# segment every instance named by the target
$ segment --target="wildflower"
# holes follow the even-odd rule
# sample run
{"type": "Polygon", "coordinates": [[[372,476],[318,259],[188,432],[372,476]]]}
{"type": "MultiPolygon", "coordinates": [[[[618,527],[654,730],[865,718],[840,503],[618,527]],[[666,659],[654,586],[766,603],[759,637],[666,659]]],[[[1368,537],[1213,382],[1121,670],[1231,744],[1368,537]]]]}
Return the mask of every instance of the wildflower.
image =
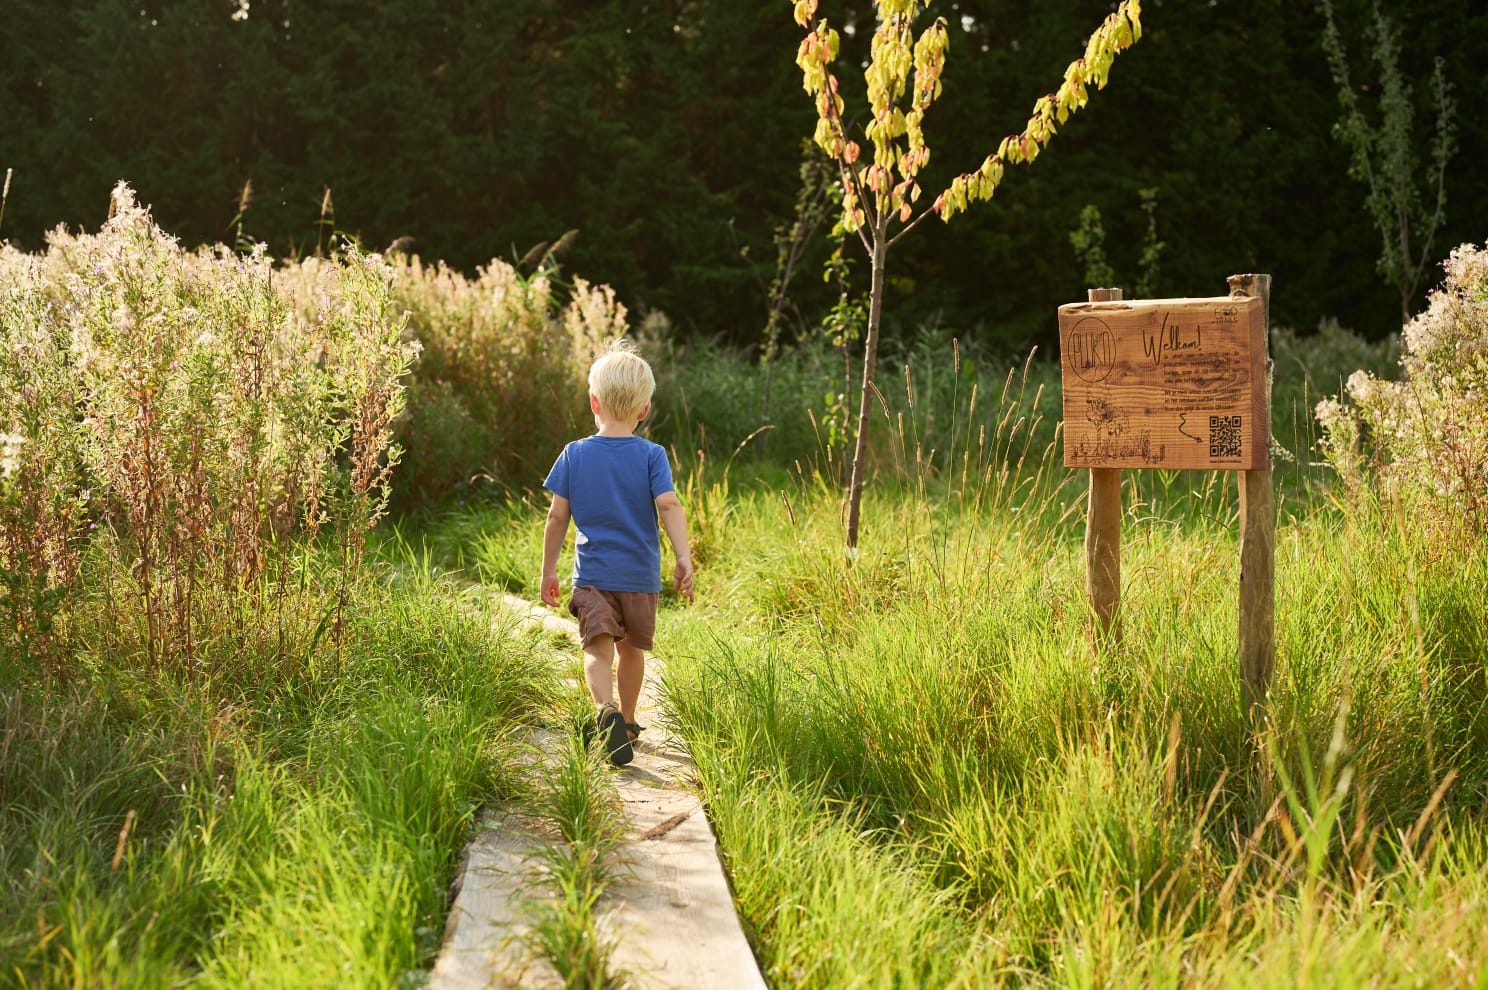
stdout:
{"type": "Polygon", "coordinates": [[[1453,250],[1445,265],[1444,284],[1429,294],[1427,307],[1402,331],[1402,382],[1382,382],[1359,370],[1349,377],[1345,387],[1351,406],[1331,399],[1319,403],[1316,412],[1325,433],[1324,447],[1331,461],[1347,479],[1358,479],[1360,427],[1368,425],[1381,467],[1377,481],[1387,493],[1419,493],[1438,519],[1466,518],[1474,526],[1488,526],[1488,411],[1480,393],[1488,380],[1488,251],[1467,243],[1453,250]]]}

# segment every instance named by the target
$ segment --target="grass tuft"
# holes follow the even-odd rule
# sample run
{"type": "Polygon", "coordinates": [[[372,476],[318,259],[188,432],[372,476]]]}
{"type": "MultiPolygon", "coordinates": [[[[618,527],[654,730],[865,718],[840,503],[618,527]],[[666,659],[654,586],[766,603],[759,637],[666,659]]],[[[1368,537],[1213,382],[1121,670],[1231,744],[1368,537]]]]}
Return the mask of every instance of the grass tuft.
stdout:
{"type": "MultiPolygon", "coordinates": [[[[57,683],[42,668],[10,669],[0,701],[0,915],[0,972],[26,986],[167,986],[193,981],[210,986],[389,986],[418,984],[443,932],[447,888],[480,803],[520,793],[518,731],[558,698],[556,669],[541,641],[466,608],[452,584],[400,558],[397,581],[359,584],[348,602],[344,650],[322,637],[307,655],[286,659],[267,638],[207,682],[130,663],[98,666],[87,682],[57,683]]],[[[313,639],[303,630],[290,641],[304,645],[313,639]]]]}

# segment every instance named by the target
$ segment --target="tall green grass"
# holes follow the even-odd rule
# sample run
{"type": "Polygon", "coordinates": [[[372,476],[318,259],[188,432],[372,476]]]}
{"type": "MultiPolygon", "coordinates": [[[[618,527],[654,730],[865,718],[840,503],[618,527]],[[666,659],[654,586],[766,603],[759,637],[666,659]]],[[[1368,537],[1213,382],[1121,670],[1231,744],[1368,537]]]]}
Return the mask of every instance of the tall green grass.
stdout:
{"type": "Polygon", "coordinates": [[[1128,520],[1124,553],[1124,647],[1099,653],[1088,645],[1078,520],[1054,526],[1001,512],[962,517],[952,501],[881,492],[868,517],[877,521],[875,544],[853,568],[842,564],[835,499],[798,493],[789,512],[780,499],[743,500],[732,514],[731,538],[703,587],[706,610],[675,616],[664,627],[668,703],[694,750],[744,914],[772,977],[783,985],[841,986],[1021,983],[1060,985],[1376,985],[1416,973],[1434,986],[1485,980],[1483,921],[1488,915],[1483,809],[1488,792],[1488,726],[1483,709],[1488,551],[1469,543],[1444,556],[1388,511],[1342,518],[1325,506],[1284,526],[1278,537],[1277,666],[1266,732],[1252,738],[1241,710],[1236,653],[1237,551],[1233,529],[1208,508],[1177,520],[1128,520]],[[842,933],[876,932],[846,960],[825,964],[842,933]],[[883,884],[899,892],[885,905],[873,896],[883,884]]]}
{"type": "MultiPolygon", "coordinates": [[[[943,373],[934,387],[911,366],[901,396],[882,403],[880,468],[867,500],[863,552],[850,567],[843,556],[840,490],[824,458],[750,484],[748,461],[694,463],[678,479],[706,556],[695,609],[665,609],[660,644],[669,709],[691,746],[745,923],[772,984],[795,986],[1304,986],[1481,985],[1488,977],[1487,717],[1483,709],[1488,638],[1488,548],[1467,538],[1447,543],[1392,502],[1341,501],[1315,457],[1306,381],[1277,397],[1279,524],[1277,540],[1277,666],[1264,729],[1255,734],[1241,707],[1237,653],[1238,546],[1235,484],[1227,474],[1128,472],[1124,480],[1123,645],[1093,648],[1083,588],[1083,479],[1063,469],[1047,445],[1050,396],[1034,368],[992,385],[943,373]]],[[[473,514],[485,562],[523,555],[540,508],[516,506],[484,527],[473,514]]]]}
{"type": "Polygon", "coordinates": [[[37,669],[7,664],[0,711],[0,947],[0,985],[63,986],[390,986],[418,984],[442,933],[448,885],[478,804],[527,791],[515,769],[526,724],[558,697],[557,676],[545,645],[433,577],[418,559],[398,558],[395,579],[360,584],[349,606],[344,648],[338,653],[325,636],[294,654],[241,655],[213,682],[153,671],[126,657],[98,655],[88,680],[60,684],[37,669]]]}
{"type": "Polygon", "coordinates": [[[608,761],[592,737],[586,737],[580,726],[593,718],[593,705],[576,690],[569,699],[568,721],[571,729],[556,740],[542,769],[529,806],[556,831],[562,841],[547,847],[540,864],[546,887],[528,908],[531,925],[529,938],[535,949],[552,963],[566,987],[585,990],[610,990],[628,985],[611,960],[618,933],[599,907],[605,890],[621,866],[615,854],[625,826],[618,796],[609,780],[608,761]]]}
{"type": "Polygon", "coordinates": [[[1264,731],[1253,736],[1241,708],[1236,644],[1238,555],[1233,484],[1225,475],[1129,473],[1124,486],[1123,646],[1096,649],[1089,638],[1081,553],[1083,484],[1057,466],[1025,458],[999,490],[997,466],[969,488],[955,471],[928,467],[922,444],[894,417],[900,481],[879,486],[864,511],[872,535],[855,565],[843,560],[838,492],[809,480],[783,491],[735,498],[712,569],[699,580],[706,609],[673,616],[664,627],[668,704],[694,751],[744,914],[771,979],[783,985],[1288,985],[1470,984],[1488,979],[1482,923],[1488,915],[1483,809],[1488,793],[1488,719],[1482,708],[1488,652],[1488,548],[1470,539],[1448,544],[1389,503],[1338,504],[1325,497],[1329,480],[1304,455],[1279,472],[1285,509],[1277,542],[1277,667],[1264,731]]]}

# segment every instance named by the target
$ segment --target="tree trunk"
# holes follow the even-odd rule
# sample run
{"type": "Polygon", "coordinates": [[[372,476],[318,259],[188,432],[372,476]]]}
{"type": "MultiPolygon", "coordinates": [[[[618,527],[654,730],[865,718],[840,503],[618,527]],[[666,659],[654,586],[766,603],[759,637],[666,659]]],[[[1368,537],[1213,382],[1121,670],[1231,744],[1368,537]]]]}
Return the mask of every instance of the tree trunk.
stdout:
{"type": "Polygon", "coordinates": [[[871,285],[869,317],[865,345],[863,375],[860,387],[860,404],[850,485],[847,533],[847,547],[850,554],[855,553],[858,540],[861,496],[864,483],[866,447],[881,316],[887,241],[887,216],[881,216],[872,233],[871,285]]]}

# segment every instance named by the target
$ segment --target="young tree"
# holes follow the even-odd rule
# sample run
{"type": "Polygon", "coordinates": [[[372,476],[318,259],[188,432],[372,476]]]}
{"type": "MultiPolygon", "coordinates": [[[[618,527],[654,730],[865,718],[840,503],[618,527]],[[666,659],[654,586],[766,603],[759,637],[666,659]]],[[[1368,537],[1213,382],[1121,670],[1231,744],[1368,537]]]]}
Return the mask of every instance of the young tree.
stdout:
{"type": "Polygon", "coordinates": [[[819,117],[813,139],[837,165],[842,189],[841,227],[856,234],[871,259],[870,303],[849,499],[847,544],[850,555],[856,553],[868,425],[878,345],[887,254],[891,246],[933,212],[945,222],[975,202],[991,199],[1009,164],[1031,163],[1067,117],[1087,104],[1090,88],[1104,88],[1113,58],[1140,38],[1140,0],[1124,0],[1090,37],[1084,55],[1068,67],[1058,90],[1037,100],[1024,131],[1004,138],[996,153],[987,156],[976,171],[962,173],[926,207],[918,207],[922,191],[917,178],[931,156],[921,126],[927,110],[942,93],[941,77],[948,48],[947,22],[938,17],[915,38],[914,20],[933,0],[876,0],[877,22],[865,75],[870,114],[862,134],[872,146],[871,160],[863,161],[863,147],[848,134],[838,80],[831,68],[838,52],[839,36],[824,19],[812,24],[819,0],[792,0],[797,23],[808,30],[797,55],[806,91],[815,98],[819,117]]]}
{"type": "Polygon", "coordinates": [[[1400,45],[1399,28],[1384,15],[1377,1],[1373,6],[1374,60],[1379,64],[1379,126],[1372,125],[1361,108],[1330,0],[1319,3],[1325,18],[1323,45],[1337,90],[1342,114],[1333,132],[1350,153],[1349,175],[1367,184],[1366,207],[1383,241],[1377,269],[1396,289],[1400,297],[1402,326],[1410,321],[1410,306],[1426,273],[1432,240],[1444,220],[1446,167],[1455,146],[1454,105],[1444,74],[1444,59],[1434,58],[1433,91],[1436,119],[1427,184],[1434,185],[1434,206],[1426,207],[1417,185],[1418,162],[1413,127],[1412,86],[1404,79],[1399,64],[1400,45]]]}

